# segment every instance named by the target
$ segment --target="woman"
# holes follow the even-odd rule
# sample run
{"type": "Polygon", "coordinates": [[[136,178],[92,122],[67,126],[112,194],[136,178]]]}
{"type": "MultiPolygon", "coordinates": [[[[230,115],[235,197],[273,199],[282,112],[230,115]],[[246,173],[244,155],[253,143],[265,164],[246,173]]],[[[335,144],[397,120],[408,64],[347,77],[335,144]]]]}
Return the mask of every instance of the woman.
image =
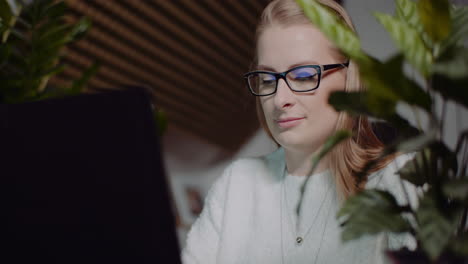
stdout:
{"type": "MultiPolygon", "coordinates": [[[[294,0],[275,0],[270,3],[263,12],[257,31],[257,54],[253,64],[253,70],[245,75],[249,89],[257,98],[257,110],[259,119],[265,130],[281,148],[265,157],[239,160],[230,165],[209,192],[204,210],[189,233],[186,247],[182,255],[184,263],[376,263],[383,263],[383,250],[388,247],[392,248],[412,244],[405,237],[385,236],[374,236],[343,244],[340,238],[340,229],[335,217],[343,199],[363,188],[376,187],[389,190],[403,203],[403,195],[395,171],[409,159],[408,154],[390,158],[379,163],[363,184],[357,184],[355,175],[368,160],[376,158],[382,150],[382,145],[372,131],[366,117],[353,118],[343,113],[336,112],[327,102],[329,94],[334,91],[344,90],[349,91],[361,89],[356,64],[348,61],[340,52],[305,16],[294,0]],[[355,132],[355,137],[341,144],[321,161],[315,171],[311,172],[311,160],[329,136],[339,129],[349,129],[355,132]],[[309,175],[300,212],[296,214],[301,185],[309,175]]],[[[333,11],[354,31],[349,17],[341,6],[331,0],[319,0],[333,11]]]]}

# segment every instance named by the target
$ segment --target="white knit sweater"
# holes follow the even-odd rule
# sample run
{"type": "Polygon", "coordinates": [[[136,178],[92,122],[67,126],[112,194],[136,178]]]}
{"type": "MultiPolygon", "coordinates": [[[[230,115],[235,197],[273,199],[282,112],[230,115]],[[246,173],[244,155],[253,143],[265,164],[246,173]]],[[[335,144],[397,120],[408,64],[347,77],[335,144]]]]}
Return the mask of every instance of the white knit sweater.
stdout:
{"type": "MultiPolygon", "coordinates": [[[[382,235],[365,237],[361,239],[343,244],[340,238],[340,228],[335,218],[340,206],[332,178],[329,171],[312,175],[306,187],[305,195],[298,226],[295,211],[299,197],[299,186],[305,177],[285,175],[284,149],[280,149],[262,158],[241,159],[232,163],[215,183],[208,194],[203,211],[189,232],[186,247],[182,253],[183,264],[238,263],[256,263],[283,264],[290,263],[371,264],[386,263],[383,251],[387,248],[397,248],[403,245],[414,247],[414,242],[408,236],[382,235]],[[298,245],[295,240],[299,235],[304,241],[298,245]]],[[[390,190],[401,204],[406,201],[396,172],[412,155],[401,155],[385,168],[371,175],[366,186],[368,187],[390,190]]],[[[414,187],[406,183],[413,202],[416,200],[414,187]]]]}

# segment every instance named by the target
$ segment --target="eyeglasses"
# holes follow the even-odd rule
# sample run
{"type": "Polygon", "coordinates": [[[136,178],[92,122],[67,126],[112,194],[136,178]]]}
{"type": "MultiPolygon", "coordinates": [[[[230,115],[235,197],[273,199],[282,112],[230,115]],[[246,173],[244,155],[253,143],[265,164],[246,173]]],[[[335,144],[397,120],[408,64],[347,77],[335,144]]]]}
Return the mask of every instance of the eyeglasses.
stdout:
{"type": "Polygon", "coordinates": [[[266,96],[274,94],[277,90],[278,82],[279,79],[283,79],[291,90],[297,92],[307,92],[315,90],[319,87],[321,78],[321,73],[325,71],[341,67],[347,67],[350,62],[345,62],[347,63],[320,65],[304,65],[292,68],[284,72],[280,73],[265,71],[255,71],[249,72],[243,75],[249,89],[254,96],[266,96]]]}

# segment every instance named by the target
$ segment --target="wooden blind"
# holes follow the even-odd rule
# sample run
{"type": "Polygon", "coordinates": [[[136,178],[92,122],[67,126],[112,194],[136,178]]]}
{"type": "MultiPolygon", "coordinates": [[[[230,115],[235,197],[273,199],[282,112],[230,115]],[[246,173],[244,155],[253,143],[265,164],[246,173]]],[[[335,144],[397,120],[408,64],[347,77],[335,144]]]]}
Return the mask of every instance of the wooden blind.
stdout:
{"type": "Polygon", "coordinates": [[[269,0],[246,1],[228,0],[147,0],[97,0],[93,1],[69,0],[67,2],[70,8],[68,19],[73,22],[86,15],[94,22],[92,28],[86,38],[65,49],[65,60],[68,65],[67,69],[53,79],[52,83],[61,84],[79,76],[81,72],[95,61],[99,61],[102,65],[98,73],[91,81],[87,89],[116,89],[125,85],[138,85],[147,87],[154,96],[157,106],[167,113],[170,126],[198,137],[203,140],[217,145],[230,152],[235,151],[258,127],[255,112],[254,98],[250,96],[241,76],[247,71],[253,55],[255,25],[262,10],[269,0]]]}

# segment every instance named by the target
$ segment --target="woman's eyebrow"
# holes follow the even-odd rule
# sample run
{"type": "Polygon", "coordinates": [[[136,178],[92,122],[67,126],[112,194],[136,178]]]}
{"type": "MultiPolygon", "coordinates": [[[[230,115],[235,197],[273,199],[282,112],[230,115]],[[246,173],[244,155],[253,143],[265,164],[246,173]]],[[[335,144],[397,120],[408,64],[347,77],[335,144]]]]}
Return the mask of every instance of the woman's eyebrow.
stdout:
{"type": "Polygon", "coordinates": [[[307,61],[305,61],[293,64],[288,67],[288,69],[289,69],[300,66],[305,65],[318,65],[319,63],[315,61],[309,60],[307,61]]]}
{"type": "MultiPolygon", "coordinates": [[[[287,69],[288,70],[293,68],[296,67],[304,65],[318,65],[319,63],[315,61],[309,60],[305,61],[304,61],[290,65],[287,69]]],[[[259,70],[264,70],[266,71],[279,72],[276,70],[272,67],[264,65],[258,65],[257,68],[259,70]]]]}
{"type": "Polygon", "coordinates": [[[273,68],[265,65],[258,65],[257,68],[258,70],[262,70],[275,72],[277,71],[273,68]]]}

